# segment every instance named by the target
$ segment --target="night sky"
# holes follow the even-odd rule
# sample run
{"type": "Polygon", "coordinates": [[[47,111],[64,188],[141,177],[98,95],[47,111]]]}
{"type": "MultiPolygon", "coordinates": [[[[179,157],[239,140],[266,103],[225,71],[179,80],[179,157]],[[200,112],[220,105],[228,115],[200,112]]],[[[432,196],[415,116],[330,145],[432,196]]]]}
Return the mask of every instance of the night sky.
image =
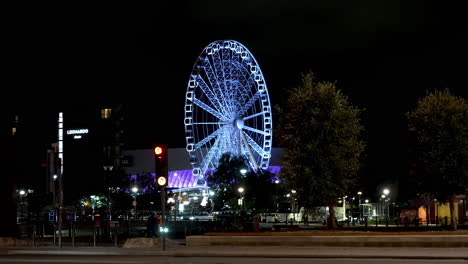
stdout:
{"type": "Polygon", "coordinates": [[[263,71],[268,87],[272,105],[280,105],[284,99],[285,90],[300,83],[302,73],[313,71],[319,80],[335,82],[356,106],[366,109],[362,116],[368,142],[365,177],[376,183],[386,180],[395,181],[400,175],[406,175],[406,127],[404,114],[415,107],[416,99],[435,89],[449,88],[455,95],[467,97],[466,79],[467,65],[466,16],[461,1],[435,4],[430,1],[337,1],[327,0],[305,1],[172,1],[149,7],[106,6],[24,7],[7,10],[4,43],[5,88],[11,90],[11,96],[2,96],[3,105],[24,115],[23,123],[33,136],[28,144],[34,146],[35,154],[28,157],[34,165],[44,159],[42,149],[45,144],[54,141],[57,112],[61,110],[71,111],[111,103],[124,103],[126,111],[127,145],[138,147],[151,146],[154,141],[166,141],[170,147],[184,147],[183,105],[188,77],[198,55],[209,42],[221,39],[234,39],[245,45],[252,53],[263,71]]]}

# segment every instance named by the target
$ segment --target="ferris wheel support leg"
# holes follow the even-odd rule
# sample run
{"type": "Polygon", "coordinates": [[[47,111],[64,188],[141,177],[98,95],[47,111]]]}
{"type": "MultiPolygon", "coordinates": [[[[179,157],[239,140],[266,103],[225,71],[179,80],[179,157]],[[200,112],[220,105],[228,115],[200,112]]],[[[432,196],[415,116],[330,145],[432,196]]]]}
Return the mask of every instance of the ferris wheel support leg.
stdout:
{"type": "Polygon", "coordinates": [[[258,171],[259,168],[255,158],[250,147],[246,138],[244,134],[243,132],[242,134],[242,130],[240,130],[240,134],[245,144],[246,148],[248,151],[250,157],[252,161],[253,166],[255,171],[258,171]]]}

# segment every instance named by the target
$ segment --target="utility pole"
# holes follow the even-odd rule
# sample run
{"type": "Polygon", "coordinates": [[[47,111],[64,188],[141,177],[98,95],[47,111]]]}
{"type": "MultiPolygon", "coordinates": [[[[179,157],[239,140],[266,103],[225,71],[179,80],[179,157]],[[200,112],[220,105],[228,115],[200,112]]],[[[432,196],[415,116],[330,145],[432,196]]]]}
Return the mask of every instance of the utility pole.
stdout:
{"type": "Polygon", "coordinates": [[[62,248],[62,223],[63,199],[63,183],[62,179],[61,162],[61,158],[58,158],[58,172],[57,177],[58,175],[59,189],[59,199],[58,218],[58,222],[59,236],[58,240],[59,244],[59,248],[62,248]]]}
{"type": "Polygon", "coordinates": [[[163,230],[160,230],[161,237],[162,241],[162,249],[164,252],[166,247],[165,234],[165,205],[166,201],[165,192],[165,185],[164,185],[162,186],[161,187],[161,202],[162,218],[161,225],[163,230]]]}

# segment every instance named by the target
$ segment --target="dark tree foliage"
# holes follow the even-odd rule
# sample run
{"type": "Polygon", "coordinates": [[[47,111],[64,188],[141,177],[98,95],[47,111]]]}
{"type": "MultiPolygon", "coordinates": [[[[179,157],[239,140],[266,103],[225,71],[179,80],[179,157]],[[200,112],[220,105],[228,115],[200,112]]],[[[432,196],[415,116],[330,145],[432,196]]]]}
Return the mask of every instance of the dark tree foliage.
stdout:
{"type": "Polygon", "coordinates": [[[243,157],[233,156],[229,153],[224,153],[219,160],[218,166],[207,179],[208,186],[210,186],[215,192],[213,199],[215,209],[220,209],[227,205],[232,209],[238,209],[237,200],[240,196],[237,190],[240,187],[245,188],[245,184],[246,180],[240,171],[243,168],[247,168],[245,159],[243,157]]]}
{"type": "Polygon", "coordinates": [[[410,137],[410,141],[413,159],[410,174],[411,180],[416,184],[417,190],[421,193],[427,193],[432,195],[441,201],[448,201],[450,205],[452,220],[452,228],[456,230],[456,222],[453,208],[454,196],[457,194],[466,194],[468,186],[468,106],[465,99],[456,97],[450,93],[448,89],[427,94],[424,98],[420,99],[415,110],[407,114],[410,137]]]}
{"type": "Polygon", "coordinates": [[[269,171],[260,171],[256,172],[249,170],[244,174],[241,173],[241,169],[248,169],[246,159],[242,157],[232,156],[228,153],[224,153],[219,160],[219,165],[207,179],[209,186],[214,190],[215,194],[213,198],[215,208],[219,210],[228,205],[229,208],[234,210],[239,209],[238,200],[242,195],[237,191],[240,186],[244,189],[243,195],[245,200],[245,209],[257,212],[261,212],[274,209],[274,199],[275,185],[272,179],[273,177],[269,171]]]}
{"type": "Polygon", "coordinates": [[[277,132],[279,143],[286,148],[282,158],[284,166],[281,171],[280,176],[291,188],[296,190],[298,199],[302,206],[309,208],[326,205],[330,208],[331,228],[336,228],[333,206],[339,198],[344,196],[354,188],[358,181],[358,172],[360,168],[360,158],[366,144],[361,139],[362,128],[359,117],[360,110],[351,105],[347,97],[337,90],[334,83],[322,82],[315,82],[312,72],[304,76],[302,85],[291,90],[285,108],[278,107],[279,117],[279,124],[277,132]]]}

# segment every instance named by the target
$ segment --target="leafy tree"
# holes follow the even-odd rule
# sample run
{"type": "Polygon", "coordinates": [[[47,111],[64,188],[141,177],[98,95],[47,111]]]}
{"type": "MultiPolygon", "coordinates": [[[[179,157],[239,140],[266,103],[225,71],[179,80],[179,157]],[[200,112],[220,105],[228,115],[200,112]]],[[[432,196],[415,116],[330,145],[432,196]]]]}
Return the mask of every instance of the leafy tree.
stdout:
{"type": "Polygon", "coordinates": [[[443,202],[449,200],[450,206],[452,230],[457,228],[454,212],[454,199],[456,194],[462,194],[466,192],[468,184],[468,175],[467,171],[468,159],[468,106],[464,98],[459,98],[451,94],[448,89],[428,94],[417,102],[417,107],[414,111],[407,113],[408,123],[408,128],[410,133],[413,153],[415,158],[413,171],[410,175],[416,183],[419,191],[430,193],[443,202]]]}
{"type": "Polygon", "coordinates": [[[277,107],[279,114],[278,138],[280,142],[286,149],[282,157],[283,167],[279,175],[292,188],[296,190],[298,200],[305,207],[311,208],[317,206],[328,205],[330,215],[330,227],[336,229],[334,206],[338,198],[345,196],[358,182],[357,174],[360,167],[360,157],[366,144],[360,139],[363,128],[360,124],[359,115],[361,111],[350,104],[348,99],[336,88],[334,83],[324,82],[316,82],[312,73],[308,73],[303,78],[302,85],[290,91],[287,102],[284,108],[277,107]]]}
{"type": "Polygon", "coordinates": [[[218,166],[207,179],[208,185],[214,190],[215,194],[213,198],[215,208],[220,209],[225,205],[227,205],[231,208],[237,208],[237,199],[239,198],[239,194],[237,190],[240,186],[245,186],[246,179],[242,173],[240,172],[241,168],[246,168],[246,162],[243,157],[233,156],[229,153],[224,153],[219,160],[218,166]]]}
{"type": "Polygon", "coordinates": [[[273,181],[273,175],[268,171],[261,170],[257,172],[249,170],[244,174],[241,173],[241,169],[246,169],[247,167],[245,158],[236,156],[232,156],[228,153],[224,153],[220,158],[218,167],[214,170],[212,174],[208,176],[208,185],[215,191],[214,202],[217,209],[221,208],[225,205],[229,205],[230,208],[239,208],[237,201],[240,196],[238,189],[240,187],[244,188],[244,201],[247,208],[253,209],[258,212],[263,212],[269,209],[273,209],[275,205],[273,197],[276,185],[273,181]]]}

